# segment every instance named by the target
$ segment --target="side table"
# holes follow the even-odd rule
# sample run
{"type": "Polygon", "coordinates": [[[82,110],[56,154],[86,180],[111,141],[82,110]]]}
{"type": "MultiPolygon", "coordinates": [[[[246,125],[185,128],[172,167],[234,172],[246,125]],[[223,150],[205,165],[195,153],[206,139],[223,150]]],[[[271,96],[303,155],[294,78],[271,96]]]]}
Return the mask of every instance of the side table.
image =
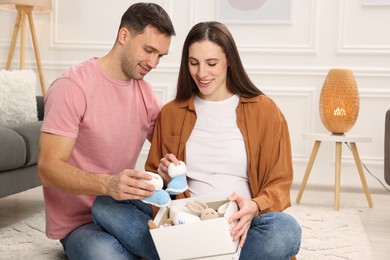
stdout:
{"type": "Polygon", "coordinates": [[[373,203],[371,197],[364,174],[360,158],[358,152],[356,144],[358,142],[370,142],[371,138],[367,137],[357,136],[348,136],[344,134],[337,135],[335,134],[304,134],[304,139],[314,139],[315,141],[310,157],[299,191],[296,202],[299,204],[309,176],[317,154],[322,141],[334,142],[336,146],[335,167],[335,178],[334,201],[334,209],[338,211],[339,210],[340,192],[340,176],[341,164],[342,142],[350,145],[354,158],[359,174],[366,197],[370,208],[373,207],[373,203]]]}

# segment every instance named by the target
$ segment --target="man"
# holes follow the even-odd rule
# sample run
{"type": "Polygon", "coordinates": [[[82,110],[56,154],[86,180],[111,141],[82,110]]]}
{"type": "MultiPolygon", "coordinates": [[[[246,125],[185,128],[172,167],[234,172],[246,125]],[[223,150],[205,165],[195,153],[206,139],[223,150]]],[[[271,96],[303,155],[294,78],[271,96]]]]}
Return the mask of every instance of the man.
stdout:
{"type": "MultiPolygon", "coordinates": [[[[119,240],[101,227],[93,223],[91,215],[91,207],[97,195],[106,195],[118,200],[140,200],[153,194],[154,186],[139,179],[151,179],[150,175],[134,169],[139,154],[146,138],[150,139],[156,119],[161,109],[161,103],[153,92],[151,86],[143,79],[146,74],[157,66],[161,57],[168,53],[171,37],[175,35],[174,27],[168,15],[160,6],[150,3],[137,3],[129,7],[122,17],[115,44],[105,57],[91,59],[71,68],[52,84],[45,98],[45,117],[41,131],[38,167],[44,193],[46,213],[46,233],[49,238],[60,240],[69,259],[135,259],[142,257],[151,259],[158,258],[153,242],[144,246],[142,252],[134,253],[123,247],[119,240]]],[[[138,233],[133,230],[126,230],[133,233],[136,238],[138,233]]],[[[135,219],[127,219],[136,223],[135,219]]],[[[111,218],[115,219],[114,211],[111,218]]]]}

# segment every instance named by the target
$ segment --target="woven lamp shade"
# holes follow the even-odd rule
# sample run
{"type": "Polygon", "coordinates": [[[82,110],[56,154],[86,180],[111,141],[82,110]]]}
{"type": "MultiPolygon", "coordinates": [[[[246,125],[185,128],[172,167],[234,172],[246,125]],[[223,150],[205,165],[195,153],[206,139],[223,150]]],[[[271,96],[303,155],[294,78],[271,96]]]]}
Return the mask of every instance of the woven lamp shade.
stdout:
{"type": "Polygon", "coordinates": [[[328,73],[321,91],[320,100],[320,117],[323,124],[332,134],[343,134],[350,130],[356,122],[359,112],[359,93],[355,78],[351,70],[345,69],[331,69],[328,73]]]}

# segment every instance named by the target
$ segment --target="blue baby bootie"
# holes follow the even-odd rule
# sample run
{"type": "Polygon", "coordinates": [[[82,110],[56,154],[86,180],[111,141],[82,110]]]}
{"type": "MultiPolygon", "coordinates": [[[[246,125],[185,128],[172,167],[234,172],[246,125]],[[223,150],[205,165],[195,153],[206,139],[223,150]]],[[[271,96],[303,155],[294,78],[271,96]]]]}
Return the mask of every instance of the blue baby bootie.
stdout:
{"type": "Polygon", "coordinates": [[[168,183],[166,190],[170,195],[176,195],[181,193],[187,190],[188,188],[187,183],[186,176],[185,174],[183,175],[174,176],[171,181],[171,182],[168,183]]]}
{"type": "Polygon", "coordinates": [[[166,191],[171,195],[176,195],[181,193],[187,190],[188,189],[186,177],[187,168],[185,163],[183,161],[179,161],[179,165],[174,165],[172,162],[168,167],[168,175],[172,178],[170,182],[168,183],[166,191]]]}
{"type": "Polygon", "coordinates": [[[164,207],[169,205],[171,201],[171,199],[169,195],[166,191],[162,190],[155,190],[154,192],[153,190],[153,195],[148,197],[147,197],[143,200],[142,201],[146,203],[151,204],[158,207],[164,207]]]}

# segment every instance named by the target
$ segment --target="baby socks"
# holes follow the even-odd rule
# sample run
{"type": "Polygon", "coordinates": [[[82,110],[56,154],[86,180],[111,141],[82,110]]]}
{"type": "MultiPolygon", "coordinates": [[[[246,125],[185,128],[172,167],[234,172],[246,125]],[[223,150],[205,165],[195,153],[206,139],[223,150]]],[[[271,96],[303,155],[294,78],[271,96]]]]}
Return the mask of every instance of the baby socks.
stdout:
{"type": "Polygon", "coordinates": [[[145,172],[153,177],[151,180],[142,180],[155,186],[155,189],[152,196],[147,197],[142,201],[146,203],[151,204],[155,206],[160,207],[168,206],[171,201],[170,195],[176,195],[181,193],[188,189],[186,177],[187,168],[184,162],[180,161],[178,166],[171,163],[168,168],[168,173],[172,180],[168,184],[166,190],[163,190],[163,181],[160,175],[150,172],[145,172]]]}
{"type": "Polygon", "coordinates": [[[155,206],[160,207],[168,206],[171,201],[171,199],[168,193],[162,189],[163,187],[163,181],[160,175],[150,172],[145,172],[151,176],[152,176],[152,180],[142,180],[145,182],[151,184],[155,186],[155,189],[152,196],[147,197],[143,200],[142,201],[146,203],[151,204],[155,206]]]}
{"type": "Polygon", "coordinates": [[[172,162],[168,167],[168,173],[171,178],[172,178],[171,182],[168,183],[166,191],[170,194],[172,195],[176,195],[181,193],[188,189],[186,177],[187,168],[184,162],[180,160],[179,165],[174,165],[172,162]]]}

